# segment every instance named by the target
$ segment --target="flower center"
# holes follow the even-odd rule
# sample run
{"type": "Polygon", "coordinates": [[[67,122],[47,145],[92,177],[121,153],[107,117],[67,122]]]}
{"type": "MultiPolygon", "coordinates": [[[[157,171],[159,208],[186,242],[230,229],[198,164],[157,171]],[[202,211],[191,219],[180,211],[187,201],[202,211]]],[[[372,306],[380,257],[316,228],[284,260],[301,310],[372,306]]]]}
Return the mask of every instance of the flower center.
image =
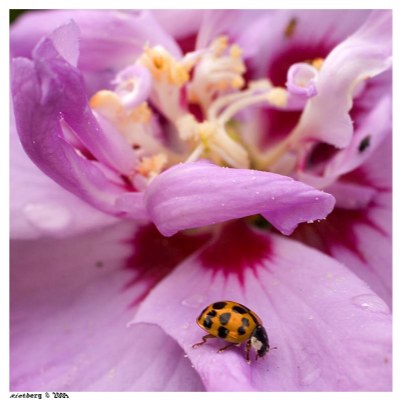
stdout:
{"type": "Polygon", "coordinates": [[[285,88],[275,87],[267,80],[259,80],[246,82],[243,76],[246,70],[242,57],[242,52],[238,44],[230,44],[227,36],[221,36],[212,42],[208,48],[188,53],[178,61],[162,46],[146,47],[136,63],[119,73],[113,83],[116,85],[114,91],[101,90],[92,97],[90,104],[94,112],[100,115],[113,125],[118,133],[123,135],[137,156],[137,166],[129,178],[133,182],[137,182],[138,174],[142,183],[146,184],[165,169],[179,162],[190,162],[202,158],[207,158],[219,165],[240,168],[248,168],[252,165],[257,165],[252,149],[254,145],[234,117],[250,106],[265,104],[272,107],[281,108],[287,106],[288,94],[285,88]],[[195,108],[198,112],[192,113],[195,108]]]}

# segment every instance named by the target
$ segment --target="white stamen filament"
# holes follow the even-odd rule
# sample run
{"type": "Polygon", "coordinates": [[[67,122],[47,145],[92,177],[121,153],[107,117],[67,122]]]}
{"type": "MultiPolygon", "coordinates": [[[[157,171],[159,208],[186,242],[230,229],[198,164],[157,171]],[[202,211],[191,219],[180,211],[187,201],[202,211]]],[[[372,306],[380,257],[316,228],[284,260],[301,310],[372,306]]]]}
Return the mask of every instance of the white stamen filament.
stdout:
{"type": "Polygon", "coordinates": [[[219,164],[226,165],[236,168],[250,168],[250,156],[257,155],[257,160],[252,160],[253,165],[267,167],[273,164],[292,145],[290,137],[279,144],[263,157],[260,153],[253,153],[251,141],[244,142],[237,130],[239,124],[228,124],[239,112],[249,107],[263,104],[279,108],[286,107],[288,94],[284,88],[274,87],[269,80],[250,81],[247,88],[243,90],[245,67],[241,57],[241,49],[236,45],[230,45],[227,38],[223,37],[213,42],[210,49],[191,53],[180,60],[175,60],[161,45],[153,48],[146,47],[138,63],[151,74],[149,87],[151,107],[145,102],[135,107],[139,81],[131,76],[125,80],[119,81],[116,92],[101,91],[92,98],[92,107],[110,121],[123,134],[138,156],[139,162],[135,178],[139,177],[147,183],[165,169],[176,163],[195,161],[204,156],[219,164]],[[153,130],[157,122],[152,115],[154,108],[165,116],[170,124],[168,144],[159,139],[153,130]],[[199,122],[188,110],[188,105],[182,105],[182,95],[186,89],[187,100],[202,108],[204,120],[199,122]],[[133,105],[134,109],[127,109],[129,104],[133,105]]]}

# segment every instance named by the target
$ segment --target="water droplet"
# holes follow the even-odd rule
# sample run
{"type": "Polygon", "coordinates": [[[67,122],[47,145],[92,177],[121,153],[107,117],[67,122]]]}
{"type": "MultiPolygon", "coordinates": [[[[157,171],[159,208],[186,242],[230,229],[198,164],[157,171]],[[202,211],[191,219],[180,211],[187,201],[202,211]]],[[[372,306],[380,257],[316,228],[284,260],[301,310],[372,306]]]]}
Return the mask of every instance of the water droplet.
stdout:
{"type": "Polygon", "coordinates": [[[184,357],[187,358],[188,358],[188,354],[184,354],[184,357]]]}
{"type": "Polygon", "coordinates": [[[318,201],[319,199],[319,197],[315,197],[315,200],[318,201]]]}
{"type": "Polygon", "coordinates": [[[225,205],[225,203],[221,203],[221,206],[224,207],[225,205]]]}
{"type": "Polygon", "coordinates": [[[375,313],[390,314],[390,311],[387,305],[380,299],[376,296],[372,294],[362,294],[364,295],[359,295],[352,298],[352,303],[358,307],[367,311],[373,312],[375,313]]]}
{"type": "Polygon", "coordinates": [[[308,220],[307,223],[309,224],[314,223],[314,220],[308,220]]]}
{"type": "Polygon", "coordinates": [[[258,195],[261,193],[258,191],[256,191],[255,194],[258,195]]]}
{"type": "Polygon", "coordinates": [[[23,208],[23,212],[25,216],[29,221],[33,225],[37,228],[43,231],[50,232],[56,232],[66,228],[71,222],[72,217],[70,212],[66,208],[56,204],[36,203],[29,203],[23,208]]]}
{"type": "Polygon", "coordinates": [[[274,198],[272,195],[271,200],[275,200],[275,196],[274,198]]]}
{"type": "Polygon", "coordinates": [[[256,179],[256,177],[254,176],[250,179],[253,181],[257,180],[256,179]]]}
{"type": "Polygon", "coordinates": [[[203,304],[205,300],[205,296],[204,296],[200,294],[195,294],[185,299],[181,302],[182,305],[193,308],[197,308],[203,304]]]}

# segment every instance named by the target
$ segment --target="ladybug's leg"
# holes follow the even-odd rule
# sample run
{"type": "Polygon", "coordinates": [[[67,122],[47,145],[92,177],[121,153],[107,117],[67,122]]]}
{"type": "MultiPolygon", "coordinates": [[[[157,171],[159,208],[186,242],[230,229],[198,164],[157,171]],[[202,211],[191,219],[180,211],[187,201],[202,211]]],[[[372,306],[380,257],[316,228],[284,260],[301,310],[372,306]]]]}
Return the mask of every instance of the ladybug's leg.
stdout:
{"type": "Polygon", "coordinates": [[[246,360],[249,365],[251,363],[250,356],[251,342],[249,339],[246,344],[246,360]]]}
{"type": "Polygon", "coordinates": [[[218,353],[220,353],[233,346],[240,346],[240,343],[231,343],[226,346],[218,350],[218,353]]]}
{"type": "Polygon", "coordinates": [[[215,338],[215,336],[211,334],[208,334],[204,336],[203,335],[202,342],[197,343],[193,345],[192,344],[192,348],[196,348],[202,345],[207,342],[207,339],[214,338],[215,338]]]}

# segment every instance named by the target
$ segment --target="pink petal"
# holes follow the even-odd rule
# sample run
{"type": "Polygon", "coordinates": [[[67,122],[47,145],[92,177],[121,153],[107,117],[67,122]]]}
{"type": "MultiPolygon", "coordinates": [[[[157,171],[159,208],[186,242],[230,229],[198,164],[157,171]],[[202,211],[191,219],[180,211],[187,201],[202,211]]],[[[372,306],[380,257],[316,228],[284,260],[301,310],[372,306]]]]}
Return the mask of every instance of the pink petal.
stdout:
{"type": "Polygon", "coordinates": [[[145,281],[139,280],[135,285],[125,286],[133,275],[133,269],[123,268],[132,251],[131,239],[134,231],[131,225],[122,224],[101,230],[93,234],[60,240],[15,241],[11,248],[11,391],[18,391],[122,391],[194,391],[203,390],[203,386],[196,372],[190,365],[179,346],[159,328],[143,324],[128,329],[127,324],[135,312],[135,307],[129,306],[133,298],[140,294],[147,285],[145,281]]]}
{"type": "Polygon", "coordinates": [[[355,132],[351,141],[348,147],[338,153],[329,163],[325,171],[326,176],[337,176],[342,175],[355,169],[367,161],[367,160],[384,140],[386,136],[391,134],[392,126],[392,100],[390,95],[386,95],[377,101],[376,105],[365,118],[362,123],[355,132]]]}
{"type": "Polygon", "coordinates": [[[251,25],[252,29],[244,31],[241,40],[254,48],[250,62],[250,70],[257,78],[270,78],[275,85],[283,86],[286,80],[287,72],[292,64],[326,56],[334,47],[354,32],[365,20],[370,12],[369,10],[303,10],[299,9],[289,10],[274,10],[264,14],[256,25],[251,25]]]}
{"type": "MultiPolygon", "coordinates": [[[[102,130],[92,112],[89,106],[83,78],[80,72],[61,57],[52,37],[57,34],[64,36],[75,34],[77,28],[75,23],[71,22],[69,24],[61,26],[48,38],[43,39],[34,49],[33,54],[35,72],[39,82],[40,100],[41,104],[36,106],[42,108],[49,113],[48,120],[56,114],[58,119],[62,118],[75,133],[78,138],[98,160],[119,171],[129,174],[136,165],[136,158],[134,153],[122,136],[115,131],[111,133],[109,129],[102,130]]],[[[18,79],[18,73],[14,73],[13,87],[18,89],[22,86],[18,79]]],[[[65,49],[67,43],[63,42],[65,49]]],[[[75,43],[69,44],[76,47],[75,43]]],[[[77,41],[78,37],[73,36],[77,41]]]]}
{"type": "Polygon", "coordinates": [[[356,169],[368,161],[387,136],[391,134],[392,126],[392,100],[390,95],[386,94],[376,100],[376,104],[366,113],[362,116],[361,121],[356,120],[358,123],[350,142],[347,147],[337,152],[326,164],[322,176],[314,176],[310,171],[300,171],[297,176],[303,182],[318,188],[326,188],[337,180],[343,175],[356,169]]]}
{"type": "Polygon", "coordinates": [[[169,236],[181,230],[204,226],[260,213],[273,225],[284,234],[290,234],[300,222],[311,221],[323,218],[333,209],[334,200],[330,195],[316,190],[285,176],[254,170],[223,168],[204,161],[176,165],[166,171],[153,180],[146,191],[145,200],[149,215],[158,228],[164,235],[169,236]]]}
{"type": "Polygon", "coordinates": [[[372,289],[386,301],[389,306],[392,302],[392,156],[392,143],[391,136],[386,136],[380,145],[362,166],[344,176],[335,185],[338,191],[335,195],[339,195],[338,203],[342,208],[336,209],[331,213],[328,219],[313,227],[302,226],[293,234],[296,238],[329,254],[336,258],[369,284],[372,289]],[[350,207],[346,207],[346,203],[355,203],[350,207]],[[363,193],[365,199],[357,199],[363,193]],[[344,194],[343,187],[348,187],[344,194]],[[353,193],[356,187],[358,194],[353,193]],[[360,208],[355,208],[358,202],[360,208]],[[352,193],[347,189],[352,188],[352,193]]]}
{"type": "MultiPolygon", "coordinates": [[[[236,42],[246,28],[260,15],[260,11],[252,10],[206,10],[203,16],[203,20],[198,32],[196,43],[196,49],[200,49],[208,47],[214,39],[215,39],[219,36],[226,35],[231,42],[236,42]]],[[[245,48],[243,49],[245,52],[249,49],[245,48]]]]}
{"type": "MultiPolygon", "coordinates": [[[[364,165],[342,178],[337,184],[346,185],[360,186],[365,193],[373,191],[375,195],[360,209],[335,209],[330,215],[328,219],[312,227],[303,225],[293,234],[296,238],[331,255],[346,265],[361,278],[369,284],[372,289],[386,301],[389,306],[392,302],[392,215],[392,145],[391,136],[387,136],[364,165]]],[[[348,201],[357,201],[356,197],[349,197],[348,201]]],[[[343,202],[339,198],[339,204],[343,202]]]]}
{"type": "Polygon", "coordinates": [[[277,235],[268,235],[247,229],[243,224],[234,224],[223,229],[219,238],[204,250],[182,264],[150,293],[134,318],[134,322],[145,322],[157,324],[169,335],[174,337],[187,354],[201,377],[207,390],[214,391],[391,391],[391,319],[390,312],[384,302],[371,291],[368,286],[356,277],[337,261],[301,244],[277,235]],[[272,348],[265,358],[248,365],[245,360],[243,349],[231,349],[222,354],[217,354],[217,350],[227,342],[216,340],[196,349],[191,348],[206,333],[197,326],[195,321],[201,310],[209,304],[223,300],[233,300],[248,306],[260,316],[268,333],[272,348]]]}
{"type": "Polygon", "coordinates": [[[151,12],[142,10],[129,13],[113,10],[53,10],[38,12],[29,12],[20,17],[11,29],[11,50],[14,57],[19,56],[30,57],[33,48],[42,36],[48,35],[51,31],[68,22],[72,19],[76,22],[81,32],[81,52],[79,60],[79,68],[84,71],[98,71],[110,69],[115,72],[129,64],[134,62],[138,55],[142,53],[144,44],[148,43],[150,46],[161,45],[178,57],[181,53],[177,45],[174,41],[159,25],[151,12]]]}
{"type": "Polygon", "coordinates": [[[339,180],[326,188],[326,191],[335,197],[336,202],[335,205],[337,208],[350,209],[360,209],[367,207],[369,203],[373,200],[377,193],[374,188],[368,187],[354,183],[347,182],[339,180]]]}
{"type": "Polygon", "coordinates": [[[176,39],[184,39],[196,35],[203,19],[204,14],[207,10],[187,9],[183,10],[170,9],[168,10],[162,9],[156,9],[151,11],[163,29],[176,39]]]}
{"type": "Polygon", "coordinates": [[[64,236],[78,234],[96,228],[101,228],[116,222],[115,218],[97,210],[57,184],[34,165],[23,150],[16,132],[15,123],[12,113],[10,125],[10,233],[12,238],[33,238],[44,235],[64,236]]]}
{"type": "Polygon", "coordinates": [[[378,11],[371,14],[359,30],[332,50],[324,62],[316,82],[318,95],[310,99],[305,109],[294,135],[299,139],[312,139],[328,143],[342,149],[350,144],[353,132],[353,127],[349,112],[353,103],[353,93],[356,86],[365,80],[381,73],[390,68],[391,64],[391,11],[378,11]]]}

